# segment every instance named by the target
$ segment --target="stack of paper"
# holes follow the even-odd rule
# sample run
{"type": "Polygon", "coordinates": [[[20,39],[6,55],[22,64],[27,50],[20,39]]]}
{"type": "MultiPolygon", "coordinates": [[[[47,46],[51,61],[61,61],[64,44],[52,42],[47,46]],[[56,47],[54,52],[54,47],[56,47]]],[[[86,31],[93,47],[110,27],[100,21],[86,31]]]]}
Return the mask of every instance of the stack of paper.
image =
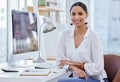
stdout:
{"type": "Polygon", "coordinates": [[[46,69],[31,69],[29,70],[25,70],[21,72],[20,71],[20,76],[48,76],[50,74],[50,70],[46,69]]]}

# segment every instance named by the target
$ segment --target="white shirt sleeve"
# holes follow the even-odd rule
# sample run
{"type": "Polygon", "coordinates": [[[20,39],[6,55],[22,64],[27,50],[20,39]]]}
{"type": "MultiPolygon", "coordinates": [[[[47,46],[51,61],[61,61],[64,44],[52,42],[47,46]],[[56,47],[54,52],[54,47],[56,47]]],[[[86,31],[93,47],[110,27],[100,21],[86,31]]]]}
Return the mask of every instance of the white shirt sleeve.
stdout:
{"type": "Polygon", "coordinates": [[[87,63],[86,62],[84,67],[86,72],[89,76],[95,76],[101,74],[104,69],[104,65],[103,52],[101,46],[100,40],[96,34],[95,33],[91,39],[91,48],[90,46],[91,50],[91,56],[92,62],[87,63]]]}
{"type": "MultiPolygon", "coordinates": [[[[60,60],[67,60],[69,58],[66,58],[66,52],[65,41],[65,37],[63,32],[62,35],[61,34],[60,39],[58,43],[57,53],[57,57],[56,61],[57,59],[56,63],[57,61],[57,67],[60,63],[60,60]]],[[[68,69],[69,65],[66,65],[62,68],[67,69],[68,69]]]]}

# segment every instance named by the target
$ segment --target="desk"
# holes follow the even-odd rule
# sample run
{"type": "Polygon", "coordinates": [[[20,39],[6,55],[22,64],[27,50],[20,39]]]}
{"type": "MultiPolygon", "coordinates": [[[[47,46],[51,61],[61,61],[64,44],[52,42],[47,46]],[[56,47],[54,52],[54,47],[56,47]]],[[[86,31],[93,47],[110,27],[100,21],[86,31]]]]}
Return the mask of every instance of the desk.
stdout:
{"type": "MultiPolygon", "coordinates": [[[[47,76],[21,76],[20,77],[19,72],[14,73],[12,72],[8,72],[10,73],[6,72],[8,73],[4,72],[1,70],[0,71],[0,82],[57,82],[58,78],[66,76],[69,76],[71,72],[69,72],[64,69],[53,68],[49,70],[51,70],[51,73],[47,76]]],[[[0,68],[5,66],[8,64],[0,64],[0,68]]],[[[21,69],[25,69],[23,68],[18,68],[21,69]]]]}

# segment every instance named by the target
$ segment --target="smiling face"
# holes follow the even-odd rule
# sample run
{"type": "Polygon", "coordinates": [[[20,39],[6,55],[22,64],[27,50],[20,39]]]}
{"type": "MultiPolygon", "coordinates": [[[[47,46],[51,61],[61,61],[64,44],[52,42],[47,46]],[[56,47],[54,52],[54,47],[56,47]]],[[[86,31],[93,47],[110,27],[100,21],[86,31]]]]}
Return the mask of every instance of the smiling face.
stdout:
{"type": "Polygon", "coordinates": [[[88,13],[84,11],[82,7],[78,6],[74,6],[71,10],[70,14],[72,22],[76,27],[80,27],[85,25],[85,19],[87,18],[88,14],[88,13]]]}

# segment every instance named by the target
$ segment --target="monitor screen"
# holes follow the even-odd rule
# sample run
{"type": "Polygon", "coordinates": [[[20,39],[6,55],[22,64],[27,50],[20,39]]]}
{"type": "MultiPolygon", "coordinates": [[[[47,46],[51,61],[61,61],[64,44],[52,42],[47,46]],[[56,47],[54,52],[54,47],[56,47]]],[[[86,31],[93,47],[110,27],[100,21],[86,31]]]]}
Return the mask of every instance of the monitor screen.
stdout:
{"type": "Polygon", "coordinates": [[[17,57],[21,59],[24,58],[22,59],[33,57],[36,55],[38,55],[38,37],[37,22],[37,17],[35,13],[30,13],[23,11],[16,10],[12,10],[12,39],[13,43],[12,41],[13,45],[13,55],[18,55],[15,57],[19,56],[17,57]]]}

